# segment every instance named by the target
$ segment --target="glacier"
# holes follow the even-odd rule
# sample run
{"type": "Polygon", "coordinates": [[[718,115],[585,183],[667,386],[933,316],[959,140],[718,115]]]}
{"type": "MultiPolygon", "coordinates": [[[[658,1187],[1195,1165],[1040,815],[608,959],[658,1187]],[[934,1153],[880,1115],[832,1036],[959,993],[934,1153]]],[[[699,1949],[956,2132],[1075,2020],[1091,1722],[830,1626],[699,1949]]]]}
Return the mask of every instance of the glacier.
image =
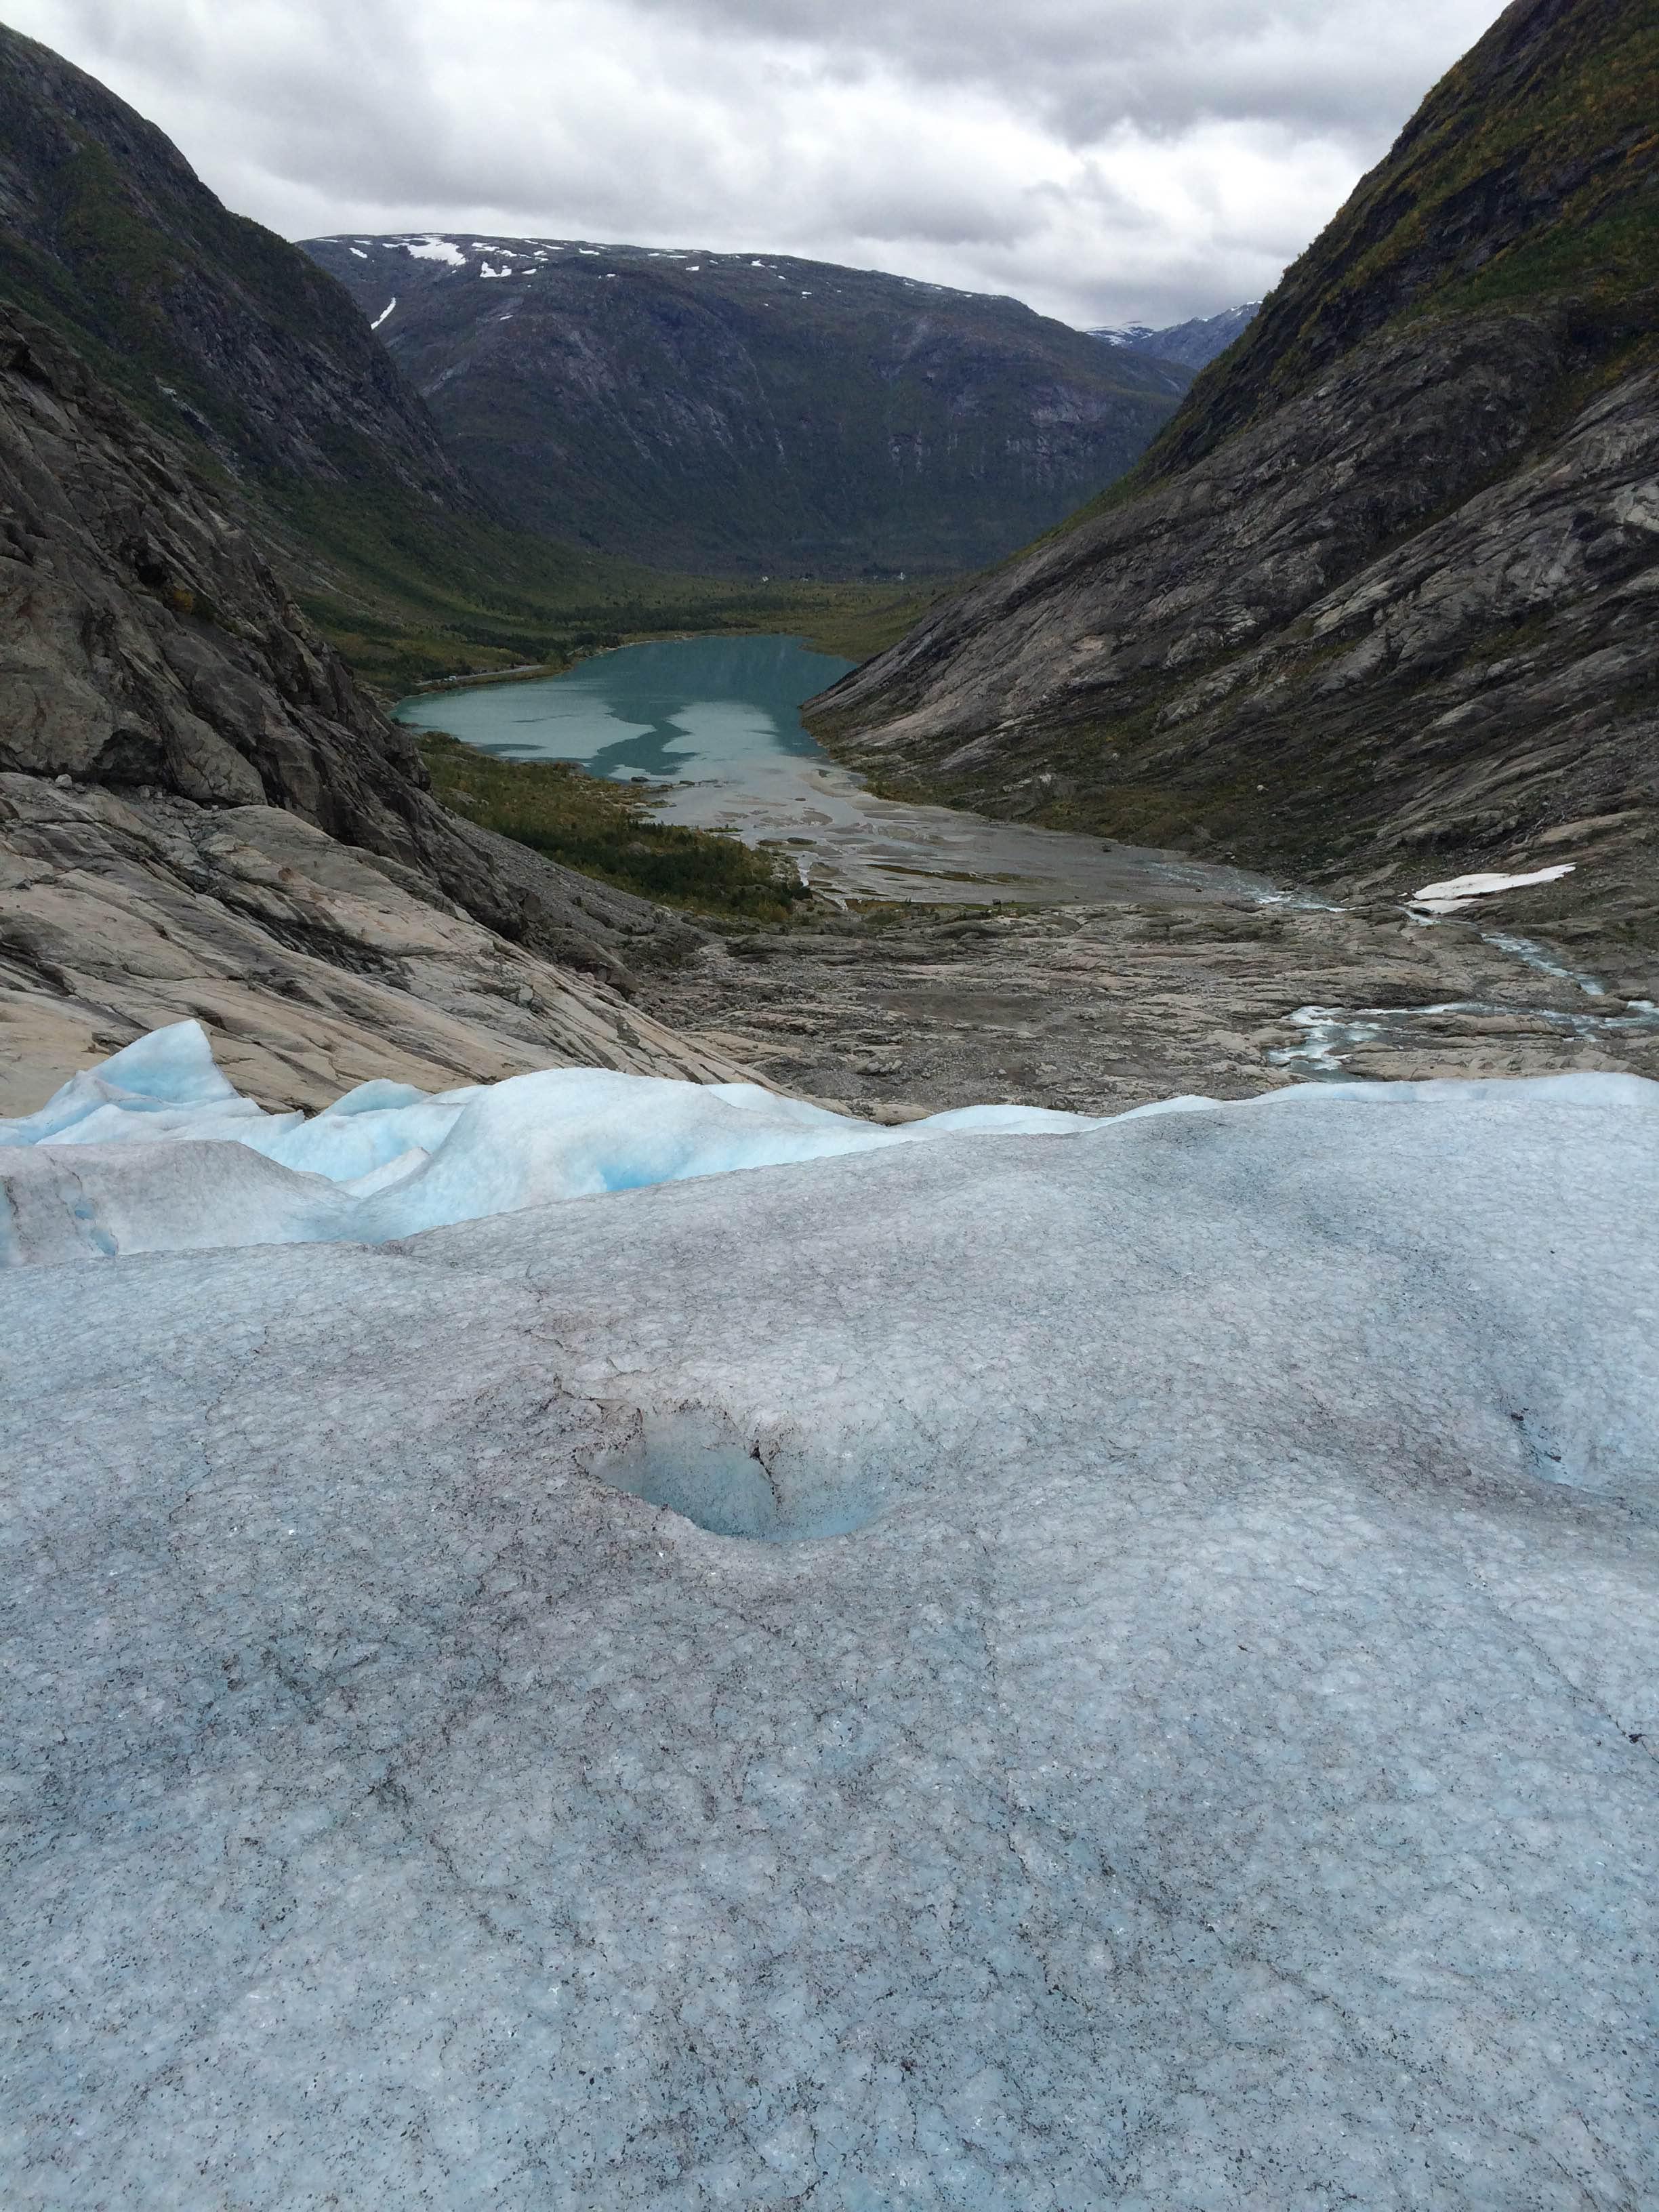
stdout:
{"type": "MultiPolygon", "coordinates": [[[[805,1160],[969,1133],[1071,1134],[1101,1125],[1091,1117],[1006,1104],[956,1109],[886,1128],[750,1084],[704,1085],[594,1069],[557,1069],[432,1094],[382,1079],[360,1085],[318,1114],[269,1113],[240,1095],[216,1064],[205,1030],[187,1020],[151,1032],[67,1083],[35,1114],[0,1122],[0,1188],[10,1200],[9,1218],[0,1216],[0,1266],[225,1243],[387,1240],[482,1215],[686,1177],[805,1160]],[[206,1155],[201,1147],[228,1144],[241,1151],[206,1155]]],[[[1132,1113],[1192,1110],[1213,1102],[1180,1097],[1132,1113]]]]}
{"type": "Polygon", "coordinates": [[[0,2196],[9,2207],[501,2206],[527,2212],[787,2205],[834,2212],[1243,2212],[1270,2207],[1619,2208],[1659,2201],[1655,1948],[1659,1931],[1659,1086],[1632,1078],[1291,1087],[1254,1100],[1076,1126],[834,1128],[787,1102],[573,1088],[428,1098],[374,1087],[312,1119],[260,1115],[178,1036],[90,1072],[5,1136],[15,1238],[27,1175],[76,1176],[111,1240],[0,1273],[0,1631],[6,1674],[0,2196]],[[373,1206],[428,1176],[465,1127],[471,1196],[508,1204],[422,1230],[246,1242],[260,1204],[373,1206]]]}

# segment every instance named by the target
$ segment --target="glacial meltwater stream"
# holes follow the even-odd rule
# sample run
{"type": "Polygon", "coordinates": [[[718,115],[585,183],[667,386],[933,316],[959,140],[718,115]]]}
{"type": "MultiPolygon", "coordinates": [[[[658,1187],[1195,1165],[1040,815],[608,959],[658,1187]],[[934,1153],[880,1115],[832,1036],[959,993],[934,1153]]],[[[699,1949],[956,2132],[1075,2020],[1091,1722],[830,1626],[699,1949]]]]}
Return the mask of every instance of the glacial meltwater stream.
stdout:
{"type": "Polygon", "coordinates": [[[1212,900],[1250,902],[1273,894],[1263,878],[1171,854],[994,820],[949,808],[875,798],[857,775],[836,764],[802,726],[798,708],[853,665],[787,637],[704,637],[631,646],[594,657],[561,676],[429,691],[403,702],[398,718],[416,729],[446,732],[500,758],[578,762],[596,775],[663,787],[652,811],[659,821],[734,831],[748,843],[785,852],[814,889],[832,896],[969,903],[1212,900]]]}

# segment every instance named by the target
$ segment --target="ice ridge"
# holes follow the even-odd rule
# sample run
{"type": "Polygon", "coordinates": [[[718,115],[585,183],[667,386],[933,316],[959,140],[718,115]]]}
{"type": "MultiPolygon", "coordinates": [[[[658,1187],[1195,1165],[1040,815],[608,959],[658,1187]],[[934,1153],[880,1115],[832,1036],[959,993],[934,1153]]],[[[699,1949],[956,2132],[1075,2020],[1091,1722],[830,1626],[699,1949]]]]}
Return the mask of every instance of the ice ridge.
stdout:
{"type": "MultiPolygon", "coordinates": [[[[433,1094],[382,1079],[358,1086],[316,1115],[267,1112],[237,1092],[216,1066],[201,1024],[189,1020],[152,1032],[70,1081],[36,1114],[0,1123],[0,1180],[11,1200],[10,1229],[0,1224],[0,1265],[223,1244],[386,1240],[531,1205],[965,1134],[1072,1135],[1103,1126],[1091,1117],[1003,1103],[957,1109],[898,1127],[882,1127],[745,1083],[707,1085],[598,1069],[558,1069],[433,1094]],[[209,1164],[206,1146],[236,1148],[209,1164]]],[[[1200,1108],[1211,1101],[1175,1098],[1156,1110],[1200,1108]]]]}

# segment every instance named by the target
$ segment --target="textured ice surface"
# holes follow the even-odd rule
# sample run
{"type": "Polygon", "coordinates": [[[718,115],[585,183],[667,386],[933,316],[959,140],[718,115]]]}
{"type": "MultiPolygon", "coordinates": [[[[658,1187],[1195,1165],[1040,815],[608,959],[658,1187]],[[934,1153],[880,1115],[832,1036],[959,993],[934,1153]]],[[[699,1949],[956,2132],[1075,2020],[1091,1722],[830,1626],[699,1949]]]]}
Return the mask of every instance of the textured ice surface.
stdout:
{"type": "Polygon", "coordinates": [[[532,1208],[381,1247],[306,1244],[20,1269],[0,1281],[6,1692],[0,2202],[9,2207],[716,2208],[1016,2212],[1631,2208],[1659,2203],[1654,2032],[1659,1633],[1654,1407],[1659,1401],[1659,1086],[1590,1077],[1550,1083],[1311,1088],[1050,1139],[986,1133],[532,1208]],[[629,1485],[770,1538],[719,1534],[628,1492],[629,1485]]]}
{"type": "MultiPolygon", "coordinates": [[[[385,1080],[361,1085],[318,1115],[268,1114],[237,1093],[216,1066],[200,1024],[186,1021],[151,1033],[67,1084],[35,1115],[0,1123],[0,1188],[10,1206],[0,1218],[0,1265],[234,1243],[384,1239],[550,1200],[971,1133],[1073,1134],[1102,1125],[1091,1118],[1007,1104],[957,1109],[896,1128],[883,1128],[745,1084],[707,1085],[591,1069],[560,1069],[433,1095],[385,1080]],[[204,1144],[228,1142],[239,1149],[209,1160],[204,1144]]],[[[1139,1113],[1204,1107],[1209,1101],[1178,1098],[1139,1113]]]]}

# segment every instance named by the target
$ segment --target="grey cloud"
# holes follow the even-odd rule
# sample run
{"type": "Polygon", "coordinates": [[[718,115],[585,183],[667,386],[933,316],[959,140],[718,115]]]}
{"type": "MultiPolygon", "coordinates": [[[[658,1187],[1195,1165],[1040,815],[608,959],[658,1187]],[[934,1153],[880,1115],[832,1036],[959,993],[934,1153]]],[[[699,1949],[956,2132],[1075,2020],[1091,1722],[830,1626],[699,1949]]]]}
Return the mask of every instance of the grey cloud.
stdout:
{"type": "Polygon", "coordinates": [[[170,0],[9,0],[8,19],[89,69],[161,125],[228,202],[293,236],[349,229],[465,228],[793,252],[1015,295],[1074,322],[1175,319],[1259,295],[1382,150],[1427,87],[1499,12],[1498,0],[1040,0],[971,9],[955,0],[272,0],[212,8],[170,0]]]}
{"type": "Polygon", "coordinates": [[[1180,130],[1200,116],[1261,117],[1376,137],[1396,128],[1432,80],[1500,11],[1480,0],[1451,0],[1438,8],[1373,0],[1024,0],[1018,6],[964,8],[956,0],[843,0],[831,11],[817,0],[639,0],[642,13],[838,57],[843,67],[871,55],[907,68],[921,83],[984,85],[1035,108],[1081,139],[1123,116],[1157,130],[1180,130]]]}

